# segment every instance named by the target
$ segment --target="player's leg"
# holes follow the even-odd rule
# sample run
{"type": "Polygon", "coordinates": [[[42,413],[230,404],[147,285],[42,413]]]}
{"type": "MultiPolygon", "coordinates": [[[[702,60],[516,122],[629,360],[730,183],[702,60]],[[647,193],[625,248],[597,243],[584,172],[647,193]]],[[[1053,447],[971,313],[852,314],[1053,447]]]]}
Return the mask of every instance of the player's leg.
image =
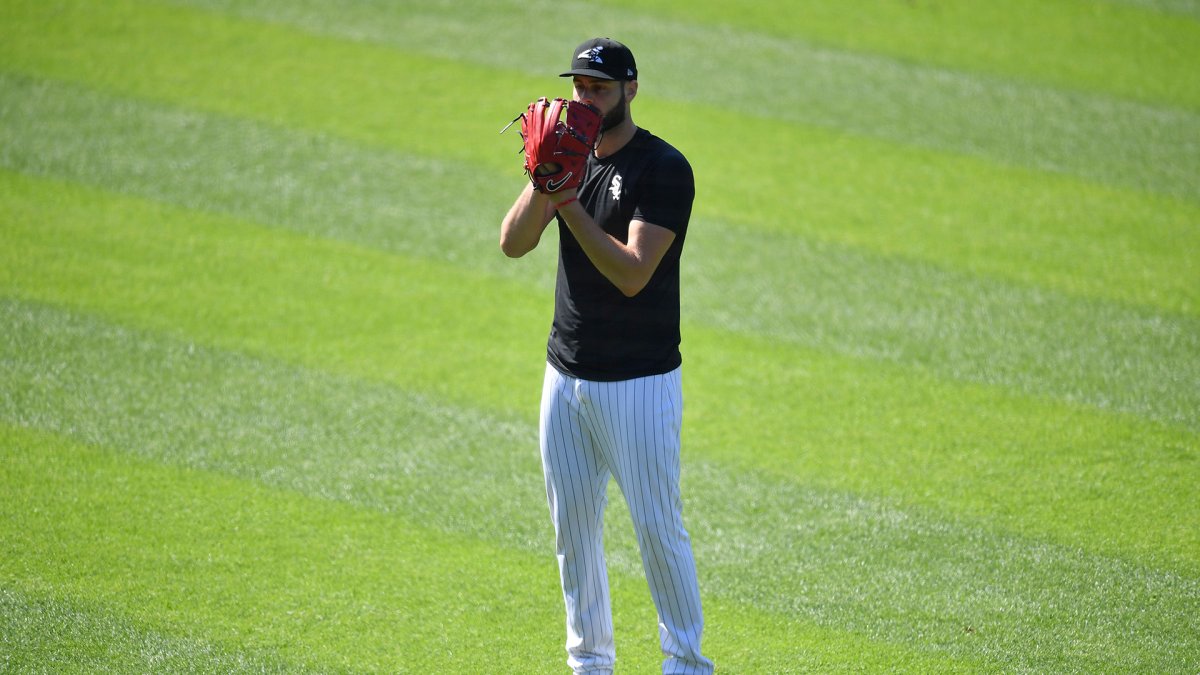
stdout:
{"type": "Polygon", "coordinates": [[[602,533],[609,469],[596,448],[591,433],[581,424],[577,380],[564,376],[548,365],[544,383],[540,420],[540,439],[548,502],[556,536],[556,547],[566,611],[568,664],[577,672],[611,672],[615,658],[610,600],[602,533]]]}
{"type": "Polygon", "coordinates": [[[683,525],[680,486],[680,435],[682,420],[682,392],[680,370],[664,375],[604,384],[601,396],[605,419],[603,428],[614,436],[609,463],[628,504],[652,597],[658,610],[661,645],[666,658],[663,665],[664,673],[706,674],[712,672],[712,663],[700,653],[700,645],[703,623],[696,569],[689,536],[683,525]]]}

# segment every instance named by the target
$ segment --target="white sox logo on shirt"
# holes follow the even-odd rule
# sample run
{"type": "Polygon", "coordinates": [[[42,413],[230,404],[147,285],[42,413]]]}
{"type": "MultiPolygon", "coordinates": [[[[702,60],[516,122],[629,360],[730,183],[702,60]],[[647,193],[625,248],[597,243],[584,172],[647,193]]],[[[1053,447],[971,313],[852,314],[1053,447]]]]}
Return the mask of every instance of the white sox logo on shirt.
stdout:
{"type": "Polygon", "coordinates": [[[622,183],[622,179],[619,174],[615,174],[611,182],[609,189],[613,196],[614,200],[619,201],[621,195],[622,183]]]}

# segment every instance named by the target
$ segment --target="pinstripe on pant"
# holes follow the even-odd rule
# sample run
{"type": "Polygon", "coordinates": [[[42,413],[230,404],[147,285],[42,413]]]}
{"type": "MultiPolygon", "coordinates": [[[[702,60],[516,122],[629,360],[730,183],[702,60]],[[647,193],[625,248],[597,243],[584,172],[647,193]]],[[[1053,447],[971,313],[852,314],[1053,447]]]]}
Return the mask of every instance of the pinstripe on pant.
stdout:
{"type": "Polygon", "coordinates": [[[681,369],[666,374],[615,382],[596,382],[569,377],[547,365],[540,414],[541,449],[549,505],[556,534],[556,545],[566,609],[568,664],[577,672],[611,672],[615,658],[610,600],[602,537],[607,487],[610,475],[615,479],[629,507],[647,579],[658,614],[664,673],[708,674],[713,664],[699,653],[703,622],[695,566],[688,534],[682,524],[679,482],[680,432],[682,417],[681,369]]]}

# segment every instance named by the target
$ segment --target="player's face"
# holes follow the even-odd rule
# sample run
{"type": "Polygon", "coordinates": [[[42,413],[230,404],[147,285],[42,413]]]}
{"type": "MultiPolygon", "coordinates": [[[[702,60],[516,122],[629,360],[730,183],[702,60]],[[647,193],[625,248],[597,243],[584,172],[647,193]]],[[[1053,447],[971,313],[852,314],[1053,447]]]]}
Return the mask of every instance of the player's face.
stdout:
{"type": "Polygon", "coordinates": [[[621,124],[626,119],[626,108],[625,83],[616,81],[582,76],[574,76],[574,100],[589,104],[597,108],[603,116],[602,129],[606,131],[621,124]]]}

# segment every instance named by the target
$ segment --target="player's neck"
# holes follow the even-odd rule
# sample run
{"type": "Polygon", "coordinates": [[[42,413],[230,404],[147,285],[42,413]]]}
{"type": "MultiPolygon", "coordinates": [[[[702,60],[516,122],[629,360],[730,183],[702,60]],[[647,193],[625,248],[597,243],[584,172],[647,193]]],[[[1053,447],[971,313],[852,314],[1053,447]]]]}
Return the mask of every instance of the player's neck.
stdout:
{"type": "Polygon", "coordinates": [[[594,151],[597,158],[604,158],[614,154],[626,145],[634,136],[639,128],[628,118],[616,127],[603,133],[594,151]]]}

